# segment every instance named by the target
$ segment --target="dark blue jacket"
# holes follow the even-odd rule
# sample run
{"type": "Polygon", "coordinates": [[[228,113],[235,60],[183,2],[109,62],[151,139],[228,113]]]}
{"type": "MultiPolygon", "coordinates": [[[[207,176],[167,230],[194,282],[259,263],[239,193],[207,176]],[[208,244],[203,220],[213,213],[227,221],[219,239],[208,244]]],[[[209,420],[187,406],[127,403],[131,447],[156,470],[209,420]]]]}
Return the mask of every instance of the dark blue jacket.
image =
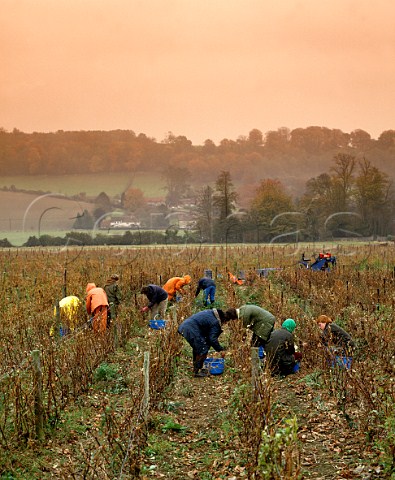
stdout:
{"type": "Polygon", "coordinates": [[[149,301],[148,307],[151,308],[153,305],[158,304],[164,300],[168,299],[168,294],[164,289],[159,286],[152,284],[150,284],[146,287],[150,290],[149,291],[146,295],[149,301]]]}
{"type": "Polygon", "coordinates": [[[223,351],[224,347],[220,345],[218,339],[222,332],[221,324],[214,314],[213,310],[209,309],[197,313],[186,319],[179,326],[178,331],[188,342],[195,350],[199,351],[199,354],[207,353],[210,347],[214,348],[218,352],[223,351]]]}
{"type": "Polygon", "coordinates": [[[205,276],[198,281],[197,288],[195,295],[197,297],[201,290],[204,290],[211,286],[216,286],[216,284],[214,280],[205,276]]]}

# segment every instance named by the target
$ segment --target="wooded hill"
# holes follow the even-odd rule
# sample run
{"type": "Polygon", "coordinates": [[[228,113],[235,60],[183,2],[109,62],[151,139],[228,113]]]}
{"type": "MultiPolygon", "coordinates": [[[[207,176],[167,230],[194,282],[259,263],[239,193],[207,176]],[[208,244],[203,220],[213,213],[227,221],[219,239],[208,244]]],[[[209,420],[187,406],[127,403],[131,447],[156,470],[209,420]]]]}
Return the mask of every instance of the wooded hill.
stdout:
{"type": "Polygon", "coordinates": [[[293,130],[282,128],[264,133],[257,129],[251,130],[248,136],[239,136],[236,140],[224,139],[217,145],[208,138],[203,145],[194,145],[184,136],[176,136],[169,132],[168,136],[160,142],[141,133],[137,135],[131,130],[97,131],[58,131],[54,133],[24,133],[15,129],[11,133],[0,128],[0,175],[43,174],[49,175],[110,172],[156,172],[161,173],[182,168],[185,173],[191,176],[191,182],[211,182],[215,180],[219,172],[226,169],[238,183],[253,184],[264,178],[278,178],[295,194],[307,180],[328,170],[335,155],[341,153],[353,155],[357,160],[366,159],[393,178],[395,174],[395,130],[388,130],[381,133],[377,140],[372,139],[368,132],[358,129],[348,133],[324,127],[312,126],[293,130]]]}

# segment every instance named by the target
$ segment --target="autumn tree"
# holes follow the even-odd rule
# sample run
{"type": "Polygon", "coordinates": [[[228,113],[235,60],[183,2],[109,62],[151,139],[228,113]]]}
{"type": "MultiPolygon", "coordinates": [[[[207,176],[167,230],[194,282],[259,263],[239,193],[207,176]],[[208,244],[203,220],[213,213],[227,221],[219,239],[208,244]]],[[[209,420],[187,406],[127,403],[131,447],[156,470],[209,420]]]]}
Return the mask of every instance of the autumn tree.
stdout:
{"type": "Polygon", "coordinates": [[[130,212],[135,213],[145,207],[146,203],[142,190],[138,188],[134,188],[130,187],[124,192],[122,196],[123,202],[123,207],[130,212]]]}
{"type": "Polygon", "coordinates": [[[172,162],[162,173],[163,177],[165,181],[165,185],[164,189],[167,191],[166,200],[167,205],[172,206],[177,206],[185,196],[189,189],[189,185],[190,173],[188,168],[183,166],[180,162],[172,162]]]}
{"type": "Polygon", "coordinates": [[[368,132],[365,131],[360,129],[355,129],[357,130],[353,130],[350,134],[350,142],[352,147],[359,150],[364,151],[368,150],[370,149],[372,145],[372,141],[371,136],[368,132]]]}
{"type": "Polygon", "coordinates": [[[211,243],[213,240],[213,196],[214,192],[213,188],[207,185],[198,192],[196,210],[196,225],[199,231],[202,238],[206,238],[211,243]]]}
{"type": "Polygon", "coordinates": [[[373,236],[389,234],[389,223],[388,219],[392,217],[393,209],[393,199],[392,184],[387,175],[374,166],[368,160],[364,159],[359,163],[360,171],[356,180],[355,197],[358,212],[362,218],[364,234],[373,236]]]}
{"type": "Polygon", "coordinates": [[[350,205],[349,204],[352,192],[353,183],[354,181],[353,174],[355,169],[356,161],[354,156],[346,154],[337,154],[334,158],[334,165],[330,168],[333,173],[332,178],[332,183],[333,205],[336,211],[347,211],[350,205]]]}
{"type": "Polygon", "coordinates": [[[305,192],[299,203],[299,210],[305,215],[307,223],[306,228],[308,237],[313,240],[317,240],[325,235],[325,220],[334,210],[334,194],[332,178],[328,173],[323,173],[318,176],[310,179],[306,183],[305,192]]]}
{"type": "Polygon", "coordinates": [[[251,218],[256,227],[259,236],[258,240],[272,240],[274,237],[294,230],[294,205],[291,197],[286,191],[282,183],[276,179],[263,179],[256,190],[255,195],[251,203],[250,210],[251,218]]]}
{"type": "Polygon", "coordinates": [[[250,131],[248,137],[248,142],[252,145],[256,147],[259,147],[263,145],[263,135],[261,131],[257,129],[254,129],[250,131]]]}
{"type": "Polygon", "coordinates": [[[96,197],[95,202],[96,208],[94,209],[93,214],[95,219],[98,219],[104,215],[112,210],[112,207],[110,199],[106,193],[102,192],[96,197]]]}
{"type": "Polygon", "coordinates": [[[356,161],[354,156],[346,154],[337,154],[333,160],[333,164],[330,169],[331,173],[324,173],[307,181],[305,192],[300,201],[300,210],[305,214],[307,223],[306,227],[308,236],[312,239],[324,238],[329,235],[332,236],[337,232],[352,232],[355,228],[355,214],[353,214],[353,196],[354,174],[356,161]]]}
{"type": "Polygon", "coordinates": [[[81,214],[77,213],[77,216],[73,225],[73,229],[92,229],[94,225],[94,221],[91,215],[88,210],[84,209],[83,213],[81,214]]]}
{"type": "Polygon", "coordinates": [[[235,207],[235,203],[238,197],[232,182],[230,173],[227,171],[222,171],[217,178],[215,185],[215,191],[213,204],[217,208],[218,212],[218,216],[220,220],[224,220],[234,211],[235,207]]]}
{"type": "Polygon", "coordinates": [[[216,220],[214,228],[214,236],[216,240],[221,241],[226,238],[229,230],[231,229],[234,222],[231,218],[231,216],[235,210],[237,200],[238,196],[231,179],[231,174],[227,171],[222,171],[217,178],[215,185],[215,189],[213,201],[213,205],[215,208],[215,214],[216,220]]]}

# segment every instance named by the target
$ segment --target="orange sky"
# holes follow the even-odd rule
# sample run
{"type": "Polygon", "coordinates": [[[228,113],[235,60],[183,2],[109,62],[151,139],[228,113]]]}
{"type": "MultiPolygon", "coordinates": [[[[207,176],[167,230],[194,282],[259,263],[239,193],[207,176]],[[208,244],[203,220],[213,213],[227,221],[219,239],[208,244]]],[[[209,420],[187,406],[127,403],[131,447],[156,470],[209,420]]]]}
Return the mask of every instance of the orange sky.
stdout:
{"type": "Polygon", "coordinates": [[[208,137],[216,143],[225,138],[234,139],[256,128],[264,132],[282,127],[296,128],[315,125],[341,129],[346,133],[358,128],[366,130],[375,138],[384,130],[395,129],[395,2],[390,0],[210,0],[0,0],[0,126],[10,131],[15,127],[23,131],[92,130],[129,129],[163,141],[169,131],[177,135],[184,135],[195,144],[202,144],[208,137]]]}

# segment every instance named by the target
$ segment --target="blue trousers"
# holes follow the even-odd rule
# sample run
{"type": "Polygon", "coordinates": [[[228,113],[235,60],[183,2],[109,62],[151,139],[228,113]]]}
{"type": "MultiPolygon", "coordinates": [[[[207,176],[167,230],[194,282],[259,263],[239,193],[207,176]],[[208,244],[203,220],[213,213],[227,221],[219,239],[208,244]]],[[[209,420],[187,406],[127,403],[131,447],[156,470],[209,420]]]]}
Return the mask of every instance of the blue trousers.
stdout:
{"type": "Polygon", "coordinates": [[[204,290],[204,304],[206,305],[208,304],[208,300],[210,299],[210,303],[214,303],[215,301],[216,285],[215,287],[214,285],[209,287],[204,290]]]}

